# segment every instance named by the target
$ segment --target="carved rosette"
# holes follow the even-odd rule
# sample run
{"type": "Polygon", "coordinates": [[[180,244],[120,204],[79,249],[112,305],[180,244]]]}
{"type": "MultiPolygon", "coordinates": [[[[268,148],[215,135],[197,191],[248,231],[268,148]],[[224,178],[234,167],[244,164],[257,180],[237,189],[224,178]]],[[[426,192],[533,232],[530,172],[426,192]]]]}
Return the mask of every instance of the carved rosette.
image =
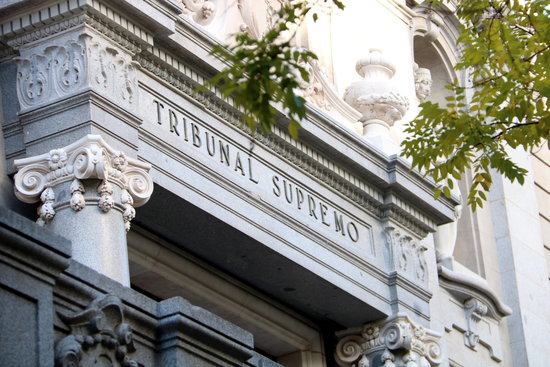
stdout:
{"type": "Polygon", "coordinates": [[[367,324],[360,328],[354,328],[336,333],[340,339],[336,347],[335,356],[338,363],[341,367],[378,366],[392,367],[404,365],[410,367],[426,367],[439,365],[443,359],[439,343],[440,335],[413,322],[405,315],[399,314],[393,317],[383,321],[367,324]]]}
{"type": "Polygon", "coordinates": [[[17,72],[17,93],[22,111],[28,109],[50,103],[90,88],[126,107],[133,107],[137,99],[137,64],[131,60],[131,56],[123,53],[110,46],[105,41],[93,40],[89,35],[83,35],[75,40],[71,40],[59,45],[49,45],[45,47],[32,49],[32,53],[16,58],[17,72]]]}
{"type": "Polygon", "coordinates": [[[136,367],[140,365],[128,355],[135,351],[131,327],[125,323],[122,302],[116,296],[108,295],[99,297],[92,301],[86,309],[81,312],[71,316],[59,315],[62,320],[71,328],[71,334],[57,342],[55,348],[55,366],[59,367],[99,365],[129,367],[136,367]]]}
{"type": "Polygon", "coordinates": [[[385,228],[386,238],[386,243],[390,257],[393,262],[395,270],[399,273],[404,275],[418,283],[427,284],[428,280],[428,269],[424,254],[427,248],[409,235],[394,227],[390,226],[385,228]]]}
{"type": "Polygon", "coordinates": [[[129,229],[129,223],[135,215],[134,207],[144,205],[152,195],[153,183],[148,173],[150,165],[125,156],[124,153],[114,150],[98,135],[88,135],[78,141],[64,148],[52,150],[48,153],[38,156],[17,160],[13,163],[18,171],[15,177],[15,194],[21,200],[27,203],[33,203],[41,200],[42,204],[39,210],[39,223],[44,224],[54,219],[57,210],[68,205],[76,213],[91,205],[96,205],[105,213],[115,208],[121,212],[127,229],[129,229]],[[55,192],[56,186],[69,182],[70,202],[56,201],[55,192]],[[84,196],[85,192],[82,180],[93,179],[98,180],[97,195],[84,196]],[[120,197],[116,199],[113,195],[115,185],[120,189],[120,197]]]}
{"type": "Polygon", "coordinates": [[[396,91],[396,88],[390,80],[393,76],[396,70],[394,64],[379,50],[375,49],[371,49],[368,56],[358,61],[356,65],[356,71],[364,79],[354,83],[345,91],[344,100],[362,114],[360,120],[363,124],[365,136],[371,136],[380,135],[381,131],[387,132],[394,123],[402,118],[408,110],[409,102],[407,98],[396,91]]]}

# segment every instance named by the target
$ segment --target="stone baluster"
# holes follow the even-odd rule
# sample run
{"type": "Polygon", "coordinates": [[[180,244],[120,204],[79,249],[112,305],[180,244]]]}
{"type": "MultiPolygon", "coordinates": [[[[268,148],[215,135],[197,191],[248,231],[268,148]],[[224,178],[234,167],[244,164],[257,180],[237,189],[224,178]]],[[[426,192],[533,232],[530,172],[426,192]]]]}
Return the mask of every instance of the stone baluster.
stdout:
{"type": "Polygon", "coordinates": [[[18,198],[27,203],[41,202],[38,211],[38,223],[71,240],[73,259],[129,287],[129,271],[127,250],[126,233],[135,214],[134,208],[145,204],[152,194],[153,184],[148,172],[150,165],[125,156],[125,154],[112,148],[98,135],[88,135],[70,145],[38,156],[17,160],[13,163],[18,172],[15,176],[15,193],[18,198]]]}

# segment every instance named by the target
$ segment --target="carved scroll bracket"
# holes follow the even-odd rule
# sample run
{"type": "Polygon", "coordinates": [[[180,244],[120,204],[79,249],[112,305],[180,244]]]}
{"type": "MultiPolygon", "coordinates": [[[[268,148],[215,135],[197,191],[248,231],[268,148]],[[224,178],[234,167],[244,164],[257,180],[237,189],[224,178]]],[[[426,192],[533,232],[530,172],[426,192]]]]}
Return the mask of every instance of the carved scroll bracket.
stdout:
{"type": "Polygon", "coordinates": [[[397,315],[380,322],[366,324],[361,327],[346,330],[336,333],[339,340],[335,352],[336,362],[343,367],[357,367],[380,366],[393,367],[397,366],[418,367],[438,366],[442,360],[442,352],[439,344],[440,334],[415,323],[402,313],[397,315]]]}

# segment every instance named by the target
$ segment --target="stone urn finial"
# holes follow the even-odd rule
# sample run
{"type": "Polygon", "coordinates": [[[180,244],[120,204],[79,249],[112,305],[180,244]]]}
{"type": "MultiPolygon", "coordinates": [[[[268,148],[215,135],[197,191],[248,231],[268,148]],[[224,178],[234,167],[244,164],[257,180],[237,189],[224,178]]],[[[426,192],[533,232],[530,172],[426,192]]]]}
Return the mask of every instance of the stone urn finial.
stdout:
{"type": "Polygon", "coordinates": [[[391,80],[396,70],[395,65],[379,49],[370,49],[368,56],[359,60],[356,65],[356,71],[363,79],[352,84],[346,91],[344,96],[344,100],[353,107],[363,114],[360,120],[363,124],[364,129],[363,135],[367,137],[389,134],[389,129],[395,122],[403,117],[408,109],[409,103],[407,98],[398,93],[394,84],[391,80]]]}

